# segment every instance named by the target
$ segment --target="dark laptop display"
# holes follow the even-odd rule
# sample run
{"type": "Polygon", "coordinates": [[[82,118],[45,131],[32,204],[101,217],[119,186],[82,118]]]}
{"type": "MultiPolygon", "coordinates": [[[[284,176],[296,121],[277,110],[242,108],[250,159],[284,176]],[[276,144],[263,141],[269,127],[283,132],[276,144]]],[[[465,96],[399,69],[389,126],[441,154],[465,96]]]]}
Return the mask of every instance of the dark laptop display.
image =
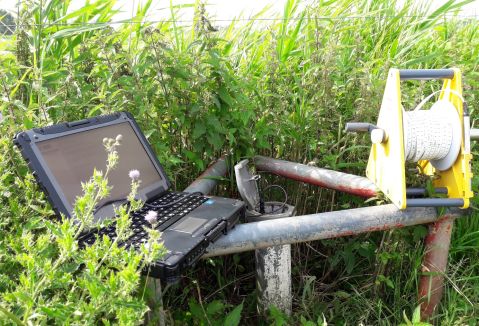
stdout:
{"type": "Polygon", "coordinates": [[[109,175],[109,183],[113,186],[109,197],[98,204],[99,207],[105,202],[118,198],[124,198],[129,194],[131,180],[128,175],[131,170],[141,171],[139,193],[143,200],[147,199],[145,194],[155,188],[162,179],[162,177],[145,150],[129,123],[125,122],[76,133],[57,138],[42,141],[37,143],[38,149],[56,182],[59,189],[64,196],[67,203],[67,210],[71,213],[75,198],[82,194],[81,183],[89,180],[94,169],[101,170],[105,167],[107,154],[102,142],[103,138],[114,138],[118,135],[122,135],[122,143],[117,149],[120,159],[118,165],[109,175]]]}
{"type": "MultiPolygon", "coordinates": [[[[177,193],[169,191],[170,183],[155,155],[131,114],[125,112],[68,123],[34,129],[17,134],[14,141],[21,151],[37,181],[46,193],[56,213],[72,217],[72,208],[76,197],[82,194],[81,183],[90,179],[94,169],[105,170],[107,155],[102,142],[103,138],[114,138],[118,135],[122,136],[121,145],[117,148],[119,156],[118,166],[109,174],[110,195],[98,204],[95,218],[99,221],[106,217],[114,217],[113,205],[121,204],[129,193],[131,181],[128,174],[132,170],[140,171],[140,185],[137,196],[145,202],[144,208],[131,214],[133,236],[121,245],[138,248],[148,235],[145,231],[146,222],[145,215],[149,210],[154,210],[158,215],[157,229],[163,232],[162,239],[169,253],[162,260],[150,266],[147,272],[151,275],[171,282],[178,278],[182,270],[194,264],[206,250],[207,246],[232,227],[244,213],[244,205],[241,201],[218,197],[212,197],[195,194],[177,193]]],[[[114,225],[105,228],[91,231],[83,235],[80,241],[84,246],[93,243],[99,235],[105,234],[113,238],[116,236],[114,225]]]]}

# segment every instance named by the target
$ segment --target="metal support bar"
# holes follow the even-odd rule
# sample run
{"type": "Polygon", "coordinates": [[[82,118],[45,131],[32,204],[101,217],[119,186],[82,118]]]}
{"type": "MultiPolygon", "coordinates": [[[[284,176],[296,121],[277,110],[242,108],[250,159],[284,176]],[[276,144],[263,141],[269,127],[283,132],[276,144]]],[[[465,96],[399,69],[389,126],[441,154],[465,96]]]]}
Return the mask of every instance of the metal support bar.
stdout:
{"type": "MultiPolygon", "coordinates": [[[[228,235],[220,238],[208,247],[208,251],[203,257],[224,255],[264,248],[276,245],[288,244],[346,236],[354,235],[367,232],[384,230],[434,222],[437,220],[436,210],[432,208],[413,208],[399,211],[393,204],[378,206],[368,207],[285,218],[237,225],[228,235]]],[[[449,210],[446,216],[459,216],[462,212],[458,210],[449,210]]]]}
{"type": "Polygon", "coordinates": [[[454,69],[403,69],[399,71],[401,80],[419,80],[440,79],[450,79],[454,78],[454,69]]]}
{"type": "Polygon", "coordinates": [[[406,202],[407,207],[459,207],[463,207],[464,205],[464,200],[461,198],[422,198],[410,199],[408,198],[406,202]]]}
{"type": "Polygon", "coordinates": [[[422,265],[422,275],[420,279],[419,290],[419,300],[421,303],[421,318],[426,321],[432,317],[442,297],[443,289],[444,277],[446,270],[452,229],[454,221],[454,217],[450,216],[441,219],[432,224],[430,224],[428,234],[425,240],[425,254],[422,265]]]}
{"type": "MultiPolygon", "coordinates": [[[[229,234],[219,239],[213,244],[209,246],[208,251],[203,257],[217,256],[287,244],[332,238],[414,225],[431,223],[426,241],[426,253],[423,264],[423,275],[420,281],[419,297],[424,302],[421,307],[423,318],[430,318],[441,299],[444,273],[446,269],[451,229],[454,218],[467,214],[466,210],[450,209],[438,220],[435,208],[429,207],[408,208],[402,211],[392,205],[387,205],[293,217],[237,225],[229,234]],[[434,275],[425,275],[429,272],[438,273],[434,275]]],[[[300,164],[257,156],[255,162],[258,169],[300,181],[367,197],[376,196],[376,187],[368,179],[325,169],[321,169],[300,164]]],[[[226,162],[222,159],[209,167],[186,191],[200,191],[206,194],[215,186],[217,180],[205,179],[210,176],[220,176],[226,174],[226,162]]]]}
{"type": "Polygon", "coordinates": [[[227,170],[227,166],[225,157],[220,157],[217,161],[213,163],[194,181],[183,191],[191,193],[196,192],[200,192],[206,195],[210,193],[213,189],[217,183],[217,180],[210,178],[219,177],[226,175],[227,170]]]}
{"type": "MultiPolygon", "coordinates": [[[[406,191],[406,195],[409,196],[425,196],[427,192],[425,188],[407,188],[406,191]]],[[[447,188],[443,187],[438,187],[440,188],[435,188],[434,191],[435,194],[443,194],[447,195],[449,193],[448,192],[447,188]]]]}
{"type": "Polygon", "coordinates": [[[331,189],[337,190],[351,194],[367,198],[377,196],[377,186],[368,179],[364,177],[349,174],[315,167],[262,156],[255,156],[253,160],[257,170],[268,172],[298,181],[331,189]]]}

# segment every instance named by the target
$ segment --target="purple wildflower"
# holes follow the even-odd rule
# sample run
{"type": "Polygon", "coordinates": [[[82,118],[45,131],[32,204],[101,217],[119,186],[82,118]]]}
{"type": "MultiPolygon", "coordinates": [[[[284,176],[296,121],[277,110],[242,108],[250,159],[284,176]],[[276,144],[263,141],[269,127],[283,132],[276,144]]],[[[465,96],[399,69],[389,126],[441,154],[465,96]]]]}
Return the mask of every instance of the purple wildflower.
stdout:
{"type": "Polygon", "coordinates": [[[134,181],[138,180],[140,176],[140,172],[138,170],[134,169],[135,170],[130,170],[129,173],[129,177],[134,181]]]}
{"type": "Polygon", "coordinates": [[[151,210],[145,215],[145,219],[148,223],[153,224],[157,221],[157,212],[151,210]]]}

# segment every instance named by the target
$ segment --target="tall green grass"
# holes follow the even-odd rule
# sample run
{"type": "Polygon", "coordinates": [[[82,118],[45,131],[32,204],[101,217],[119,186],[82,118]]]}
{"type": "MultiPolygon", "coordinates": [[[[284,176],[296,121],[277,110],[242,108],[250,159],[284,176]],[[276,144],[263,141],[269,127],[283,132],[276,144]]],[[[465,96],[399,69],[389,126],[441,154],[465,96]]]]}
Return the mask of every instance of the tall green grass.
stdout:
{"type": "MultiPolygon", "coordinates": [[[[465,93],[473,118],[479,102],[479,40],[476,20],[455,17],[459,8],[470,1],[449,1],[433,12],[428,1],[340,0],[320,1],[301,9],[300,1],[287,1],[282,15],[273,20],[267,8],[249,21],[237,20],[216,32],[214,17],[209,17],[207,7],[198,2],[180,6],[170,1],[170,19],[155,24],[145,21],[152,1],[138,7],[131,21],[113,25],[115,0],[97,0],[76,11],[70,10],[71,1],[49,0],[28,0],[22,2],[15,35],[2,37],[0,45],[1,108],[4,120],[0,126],[5,151],[1,163],[1,192],[15,194],[16,199],[1,197],[2,218],[8,229],[26,219],[14,208],[29,205],[21,214],[33,213],[46,205],[42,200],[35,202],[22,200],[23,189],[15,189],[28,172],[9,141],[15,132],[26,128],[122,110],[133,112],[177,188],[182,189],[213,159],[226,152],[235,160],[255,154],[262,154],[363,175],[368,152],[367,139],[343,132],[345,122],[352,120],[376,121],[388,68],[427,68],[460,67],[464,73],[465,93]],[[190,27],[178,22],[185,7],[195,9],[195,15],[190,27]]],[[[298,245],[293,247],[294,316],[289,320],[278,312],[272,313],[271,320],[300,324],[301,318],[316,321],[323,318],[333,324],[396,324],[403,321],[403,312],[410,316],[418,304],[416,296],[425,227],[412,228],[298,245]]],[[[169,315],[180,323],[214,316],[202,316],[197,303],[225,309],[243,302],[243,322],[253,324],[260,319],[256,313],[251,253],[202,262],[177,285],[168,289],[165,299],[169,315]]],[[[456,222],[444,302],[439,311],[438,324],[477,322],[478,281],[478,220],[475,216],[456,222]]],[[[301,214],[362,206],[362,201],[347,195],[278,179],[270,180],[284,184],[301,214]]],[[[440,85],[436,82],[409,82],[405,84],[404,106],[411,106],[440,85]]],[[[235,195],[234,185],[225,183],[218,188],[221,193],[235,195]]]]}

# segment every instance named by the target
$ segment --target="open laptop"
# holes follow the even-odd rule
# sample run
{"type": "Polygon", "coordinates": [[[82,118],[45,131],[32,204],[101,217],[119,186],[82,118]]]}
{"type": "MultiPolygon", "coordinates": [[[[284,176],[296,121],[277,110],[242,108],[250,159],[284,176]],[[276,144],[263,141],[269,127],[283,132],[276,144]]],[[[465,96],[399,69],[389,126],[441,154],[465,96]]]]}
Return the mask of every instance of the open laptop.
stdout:
{"type": "MultiPolygon", "coordinates": [[[[162,232],[162,239],[169,252],[161,260],[151,265],[144,272],[168,282],[176,281],[184,269],[190,267],[203,255],[208,245],[223,234],[227,233],[244,214],[244,205],[242,201],[227,198],[206,196],[196,193],[192,194],[169,191],[171,184],[155,154],[131,114],[124,112],[112,114],[20,132],[15,137],[14,142],[27,162],[36,180],[44,191],[57,215],[63,214],[71,218],[76,197],[82,194],[81,183],[89,180],[95,168],[99,170],[105,170],[107,154],[101,140],[122,135],[121,145],[117,149],[119,156],[118,166],[110,173],[108,178],[111,189],[109,197],[98,203],[95,212],[95,222],[100,223],[103,219],[114,217],[114,205],[122,204],[130,191],[131,180],[128,173],[133,170],[139,170],[141,183],[138,192],[138,197],[146,203],[141,209],[130,214],[133,235],[120,245],[139,248],[146,239],[145,226],[152,227],[144,218],[148,211],[155,210],[158,216],[156,229],[162,232]]],[[[90,230],[80,237],[81,246],[92,244],[98,237],[105,234],[113,238],[116,236],[114,224],[100,229],[90,230]]]]}

